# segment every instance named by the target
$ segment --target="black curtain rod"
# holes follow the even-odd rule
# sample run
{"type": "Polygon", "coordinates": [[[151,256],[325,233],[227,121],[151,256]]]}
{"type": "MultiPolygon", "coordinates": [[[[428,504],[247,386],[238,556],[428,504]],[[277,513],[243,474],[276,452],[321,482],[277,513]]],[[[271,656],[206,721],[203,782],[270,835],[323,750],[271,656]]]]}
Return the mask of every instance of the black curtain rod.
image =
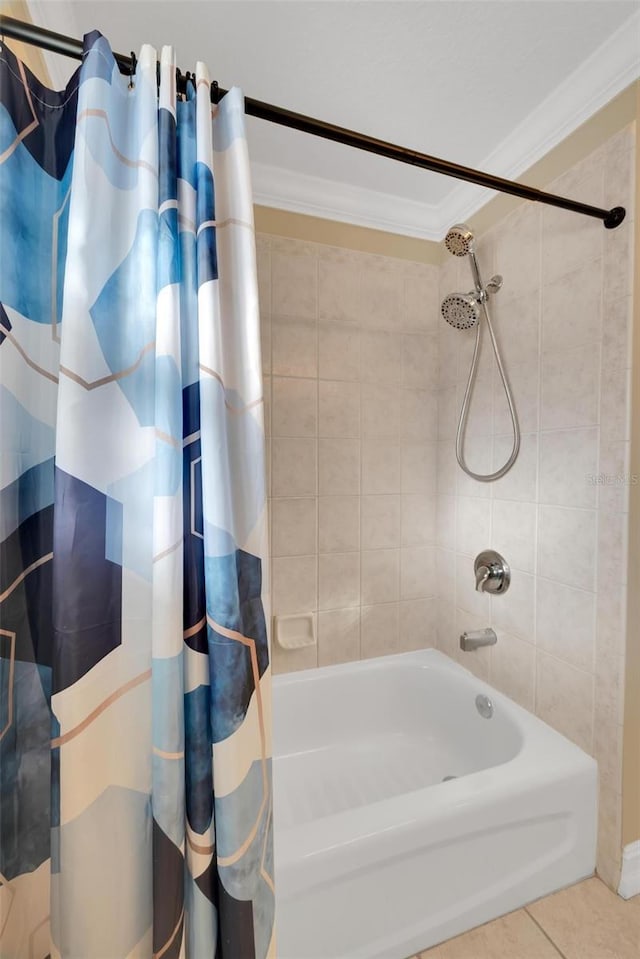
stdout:
{"type": "MultiPolygon", "coordinates": [[[[476,184],[497,191],[601,219],[608,230],[620,225],[625,217],[625,208],[615,207],[609,210],[582,203],[410,149],[251,98],[245,96],[245,113],[252,116],[437,173],[476,184]]],[[[0,15],[0,36],[16,39],[79,60],[83,58],[83,42],[4,15],[0,15]]],[[[128,75],[135,71],[135,57],[113,53],[121,72],[128,75]]],[[[227,92],[214,81],[211,85],[211,98],[216,104],[227,92]]]]}

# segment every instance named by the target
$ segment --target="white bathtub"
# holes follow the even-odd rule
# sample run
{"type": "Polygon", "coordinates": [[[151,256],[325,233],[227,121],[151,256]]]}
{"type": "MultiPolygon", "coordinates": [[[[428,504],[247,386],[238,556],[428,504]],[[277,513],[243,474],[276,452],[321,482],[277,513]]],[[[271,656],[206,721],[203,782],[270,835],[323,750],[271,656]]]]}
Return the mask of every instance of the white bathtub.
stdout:
{"type": "Polygon", "coordinates": [[[274,681],[274,800],[278,959],[401,959],[594,873],[597,819],[597,767],[595,761],[552,729],[436,650],[422,651],[275,677],[274,681]],[[495,709],[492,718],[482,718],[476,706],[477,694],[489,696],[495,709]]]}

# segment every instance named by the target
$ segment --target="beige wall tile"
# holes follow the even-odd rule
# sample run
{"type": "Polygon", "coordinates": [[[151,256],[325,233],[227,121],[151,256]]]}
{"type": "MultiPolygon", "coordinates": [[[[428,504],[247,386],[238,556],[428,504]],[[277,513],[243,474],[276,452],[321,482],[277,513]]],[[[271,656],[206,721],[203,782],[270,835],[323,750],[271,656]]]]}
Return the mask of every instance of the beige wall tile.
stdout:
{"type": "Polygon", "coordinates": [[[586,751],[591,753],[593,737],[593,674],[579,670],[542,652],[537,652],[536,714],[562,733],[586,751]]]}
{"type": "Polygon", "coordinates": [[[542,305],[542,319],[543,351],[550,352],[568,350],[587,345],[600,340],[602,336],[602,259],[593,262],[582,264],[578,270],[564,275],[543,288],[542,305]]]}
{"type": "Polygon", "coordinates": [[[455,495],[438,495],[436,503],[436,542],[438,546],[445,548],[450,548],[456,544],[456,519],[457,501],[455,495]]]}
{"type": "Polygon", "coordinates": [[[360,442],[356,439],[330,438],[322,438],[318,440],[319,484],[319,491],[321,495],[358,494],[360,490],[360,442]]]}
{"type": "Polygon", "coordinates": [[[595,705],[595,714],[597,722],[606,722],[614,724],[622,724],[624,717],[624,674],[625,662],[624,655],[617,655],[607,648],[600,645],[597,636],[596,643],[595,672],[598,692],[595,705]]]}
{"type": "Polygon", "coordinates": [[[317,553],[317,514],[315,497],[304,499],[275,499],[272,503],[271,523],[272,527],[272,556],[292,556],[317,553]]]}
{"type": "Polygon", "coordinates": [[[319,523],[319,552],[341,552],[354,551],[360,549],[360,500],[358,496],[321,496],[318,501],[319,523]]]}
{"type": "Polygon", "coordinates": [[[319,610],[339,609],[360,605],[360,552],[355,552],[321,554],[318,559],[319,569],[319,610]]]}
{"type": "Polygon", "coordinates": [[[455,495],[457,491],[457,478],[459,474],[459,467],[457,463],[455,449],[455,444],[448,440],[437,442],[437,454],[436,487],[438,493],[445,495],[455,495]]]}
{"type": "Polygon", "coordinates": [[[431,546],[424,547],[402,547],[401,554],[400,596],[402,600],[426,598],[435,596],[436,591],[435,578],[435,549],[431,546]]]}
{"type": "Polygon", "coordinates": [[[315,495],[317,478],[317,441],[312,438],[298,438],[278,437],[271,440],[272,456],[272,495],[282,497],[315,495]]]}
{"type": "Polygon", "coordinates": [[[491,611],[493,624],[498,627],[516,635],[523,639],[531,642],[535,641],[535,580],[533,576],[519,570],[512,570],[510,586],[506,593],[491,595],[491,611]]]}
{"type": "Polygon", "coordinates": [[[632,329],[633,301],[632,296],[623,296],[622,298],[605,301],[602,340],[602,370],[627,369],[631,361],[631,345],[630,341],[632,329]]]}
{"type": "Polygon", "coordinates": [[[360,607],[323,611],[318,614],[318,666],[332,665],[360,659],[360,607]]]}
{"type": "Polygon", "coordinates": [[[317,329],[315,323],[299,320],[273,318],[271,325],[272,368],[275,376],[309,377],[313,378],[317,376],[318,367],[317,352],[317,329]]]}
{"type": "Polygon", "coordinates": [[[355,325],[359,320],[361,296],[358,272],[348,258],[346,262],[333,262],[322,259],[319,264],[319,317],[321,322],[336,322],[346,325],[355,325]]]}
{"type": "MultiPolygon", "coordinates": [[[[490,314],[504,363],[509,372],[510,384],[514,387],[520,378],[511,372],[516,368],[531,366],[532,357],[537,357],[539,348],[540,324],[540,297],[536,288],[533,293],[521,294],[518,288],[512,285],[512,278],[505,273],[505,284],[499,294],[490,300],[490,314]]],[[[537,283],[536,270],[529,267],[527,272],[531,274],[533,283],[537,283]]],[[[522,252],[518,244],[515,249],[519,260],[522,252]]]]}
{"type": "MultiPolygon", "coordinates": [[[[466,433],[468,437],[487,437],[493,435],[493,401],[494,387],[493,372],[489,370],[485,373],[479,371],[473,388],[472,401],[469,406],[467,418],[466,433]]],[[[457,409],[456,424],[462,405],[467,383],[469,362],[464,364],[464,371],[463,379],[458,382],[456,404],[457,409]]]]}
{"type": "Polygon", "coordinates": [[[498,298],[514,296],[536,293],[539,284],[540,270],[542,223],[541,209],[534,204],[523,204],[501,222],[496,231],[495,269],[504,276],[504,285],[498,298]]]}
{"type": "Polygon", "coordinates": [[[436,391],[402,389],[401,397],[400,434],[403,440],[412,443],[422,443],[430,441],[435,441],[438,437],[438,395],[436,391]]]}
{"type": "Polygon", "coordinates": [[[361,499],[361,544],[363,550],[388,549],[400,546],[401,521],[400,502],[400,495],[364,495],[361,499]]]}
{"type": "Polygon", "coordinates": [[[258,282],[258,289],[260,313],[268,316],[271,311],[271,253],[269,241],[262,237],[256,237],[256,251],[258,282]]]}
{"type": "Polygon", "coordinates": [[[409,330],[429,332],[436,332],[439,322],[439,294],[438,285],[439,277],[437,268],[429,267],[427,275],[418,277],[405,277],[403,285],[404,301],[402,315],[404,329],[409,330]]]}
{"type": "Polygon", "coordinates": [[[358,381],[360,376],[360,331],[356,329],[321,325],[318,332],[319,370],[319,375],[321,379],[358,381]]]}
{"type": "MultiPolygon", "coordinates": [[[[536,357],[533,362],[529,360],[518,364],[507,364],[507,374],[512,393],[520,428],[523,433],[532,433],[538,429],[539,419],[539,365],[536,357]]],[[[494,390],[493,409],[495,434],[512,434],[512,425],[508,406],[500,377],[495,377],[493,382],[494,390]]]]}
{"type": "MultiPolygon", "coordinates": [[[[401,488],[401,447],[397,441],[380,438],[363,438],[361,450],[362,460],[362,494],[385,494],[399,493],[401,488]]],[[[405,451],[403,447],[402,452],[403,464],[405,451]]]]}
{"type": "Polygon", "coordinates": [[[402,370],[401,385],[406,388],[428,390],[435,390],[438,386],[438,367],[437,338],[436,334],[426,335],[406,335],[402,336],[402,370]]]}
{"type": "Polygon", "coordinates": [[[536,653],[533,645],[503,630],[498,630],[498,643],[491,648],[490,665],[490,683],[529,711],[533,711],[535,698],[536,653]]]}
{"type": "Polygon", "coordinates": [[[368,383],[399,385],[401,377],[401,351],[402,339],[399,334],[384,332],[363,332],[361,338],[361,382],[368,383]]]}
{"type": "Polygon", "coordinates": [[[538,571],[544,571],[545,577],[567,585],[590,591],[595,589],[595,567],[594,558],[596,546],[597,522],[597,514],[595,510],[572,509],[561,507],[540,506],[538,513],[538,571]]]}
{"type": "Polygon", "coordinates": [[[361,630],[361,648],[363,658],[369,658],[399,652],[399,603],[389,603],[387,604],[379,604],[362,607],[361,630]]]}
{"type": "Polygon", "coordinates": [[[396,602],[399,597],[400,567],[400,551],[395,549],[363,551],[361,555],[361,593],[363,606],[379,603],[396,602]]]}
{"type": "Polygon", "coordinates": [[[272,322],[270,316],[265,313],[261,313],[260,318],[260,340],[262,367],[263,374],[269,374],[271,371],[271,356],[272,334],[272,322]]]}
{"type": "MultiPolygon", "coordinates": [[[[473,472],[482,475],[490,474],[493,470],[492,461],[492,441],[490,437],[479,435],[470,435],[465,433],[463,448],[464,461],[469,469],[473,472]]],[[[478,481],[467,475],[456,461],[453,467],[455,476],[455,490],[458,496],[489,498],[492,493],[492,484],[478,481]]],[[[452,438],[449,442],[455,456],[455,442],[452,438]]]]}
{"type": "Polygon", "coordinates": [[[271,307],[273,314],[294,317],[301,319],[315,319],[317,314],[317,268],[315,258],[307,256],[290,254],[272,251],[271,257],[272,275],[271,307]]]}
{"type": "Polygon", "coordinates": [[[576,667],[586,671],[592,672],[594,668],[595,644],[595,594],[576,589],[550,580],[539,578],[537,585],[536,640],[538,648],[549,653],[576,667]]]}
{"type": "Polygon", "coordinates": [[[319,384],[319,435],[326,437],[358,437],[360,433],[360,390],[357,383],[338,381],[321,380],[319,384]]]}
{"type": "Polygon", "coordinates": [[[427,648],[436,648],[436,628],[437,602],[433,597],[428,599],[403,600],[400,605],[399,646],[401,651],[409,651],[427,648]]]}
{"type": "MultiPolygon", "coordinates": [[[[515,500],[532,502],[536,500],[537,479],[538,435],[523,432],[521,438],[520,449],[515,463],[505,476],[491,484],[493,496],[505,500],[515,500]]],[[[493,439],[493,470],[499,469],[507,462],[513,447],[513,433],[503,435],[496,434],[493,439]]]]}
{"type": "MultiPolygon", "coordinates": [[[[569,212],[555,207],[545,206],[542,212],[543,229],[542,234],[542,274],[544,283],[552,282],[560,276],[568,274],[585,264],[601,258],[604,239],[601,222],[587,218],[580,218],[569,212]]],[[[587,178],[576,183],[575,189],[580,191],[580,195],[590,197],[592,203],[596,202],[594,198],[598,189],[602,193],[601,176],[600,183],[596,185],[595,178],[587,178]]]]}
{"type": "Polygon", "coordinates": [[[458,354],[460,347],[461,338],[464,334],[448,325],[438,312],[440,321],[437,334],[438,342],[438,389],[442,390],[456,385],[458,378],[458,354]]]}
{"type": "MultiPolygon", "coordinates": [[[[487,622],[491,621],[491,599],[490,594],[476,591],[475,586],[474,561],[471,557],[461,554],[454,554],[453,565],[453,573],[455,585],[455,595],[451,596],[459,607],[487,622]]],[[[438,579],[441,573],[438,568],[438,579]]]]}
{"type": "Polygon", "coordinates": [[[600,423],[602,435],[607,437],[608,441],[625,441],[630,439],[630,394],[631,370],[617,370],[603,369],[601,380],[600,407],[600,423]]]}
{"type": "Polygon", "coordinates": [[[361,274],[361,288],[360,319],[363,329],[376,329],[399,330],[401,326],[403,282],[401,275],[394,272],[387,272],[377,269],[364,269],[361,274]]]}
{"type": "Polygon", "coordinates": [[[372,383],[363,383],[361,387],[361,423],[362,435],[366,437],[398,438],[400,425],[400,389],[395,386],[372,383]]]}
{"type": "Polygon", "coordinates": [[[540,462],[539,495],[540,502],[545,504],[592,508],[596,506],[597,487],[594,480],[598,470],[598,448],[599,434],[597,428],[578,430],[565,430],[540,433],[540,462]]]}
{"type": "Polygon", "coordinates": [[[591,346],[542,354],[541,429],[551,429],[574,428],[596,425],[598,421],[598,387],[600,364],[600,350],[591,346]]]}
{"type": "Polygon", "coordinates": [[[534,572],[535,560],[535,541],[537,512],[535,504],[515,501],[494,499],[492,505],[492,528],[491,535],[492,547],[504,556],[510,566],[514,569],[530,573],[534,572]]]}
{"type": "Polygon", "coordinates": [[[279,437],[288,436],[296,437],[315,436],[317,432],[317,390],[316,381],[309,379],[302,379],[273,377],[272,386],[272,434],[279,437]]]}
{"type": "Polygon", "coordinates": [[[633,267],[632,263],[633,249],[633,220],[627,218],[620,228],[613,231],[604,248],[603,294],[606,301],[611,301],[632,293],[633,287],[633,267]]]}
{"type": "Polygon", "coordinates": [[[438,448],[436,443],[403,443],[401,450],[401,490],[403,494],[432,494],[436,493],[438,448]]]}
{"type": "Polygon", "coordinates": [[[460,406],[458,402],[457,387],[453,384],[439,390],[437,402],[437,440],[447,442],[451,448],[451,442],[454,438],[456,434],[456,430],[460,412],[460,406]]]}
{"type": "Polygon", "coordinates": [[[436,513],[436,501],[434,496],[419,494],[403,494],[401,498],[401,546],[422,546],[435,543],[436,535],[435,517],[436,513]]]}
{"type": "MultiPolygon", "coordinates": [[[[597,716],[594,725],[594,737],[593,754],[598,763],[600,783],[612,793],[619,796],[622,792],[622,754],[623,726],[606,721],[598,721],[597,716]]],[[[620,846],[610,854],[620,857],[620,846]]]]}
{"type": "Polygon", "coordinates": [[[300,612],[309,612],[317,610],[317,556],[299,556],[287,558],[273,558],[272,563],[273,587],[273,605],[274,613],[285,615],[300,612]]]}
{"type": "Polygon", "coordinates": [[[485,499],[466,497],[458,497],[457,504],[456,527],[456,547],[458,551],[474,557],[483,550],[489,548],[490,542],[490,501],[485,499]]]}
{"type": "Polygon", "coordinates": [[[272,644],[272,665],[273,673],[277,674],[314,668],[318,667],[318,649],[316,645],[293,650],[284,650],[275,643],[272,644]]]}

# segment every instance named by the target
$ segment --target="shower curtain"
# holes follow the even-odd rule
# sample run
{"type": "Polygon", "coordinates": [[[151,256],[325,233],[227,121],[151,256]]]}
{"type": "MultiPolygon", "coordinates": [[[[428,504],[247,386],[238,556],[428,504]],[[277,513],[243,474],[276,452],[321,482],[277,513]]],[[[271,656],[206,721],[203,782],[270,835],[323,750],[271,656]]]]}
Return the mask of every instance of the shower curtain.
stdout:
{"type": "Polygon", "coordinates": [[[197,65],[197,89],[176,102],[174,53],[164,47],[157,72],[155,49],[143,46],[132,85],[120,74],[106,39],[96,32],[86,36],[83,64],[62,93],[48,91],[5,46],[0,52],[0,894],[0,955],[5,959],[206,959],[250,959],[274,955],[269,651],[263,600],[266,547],[263,411],[253,217],[242,95],[236,88],[212,108],[206,67],[197,65]]]}

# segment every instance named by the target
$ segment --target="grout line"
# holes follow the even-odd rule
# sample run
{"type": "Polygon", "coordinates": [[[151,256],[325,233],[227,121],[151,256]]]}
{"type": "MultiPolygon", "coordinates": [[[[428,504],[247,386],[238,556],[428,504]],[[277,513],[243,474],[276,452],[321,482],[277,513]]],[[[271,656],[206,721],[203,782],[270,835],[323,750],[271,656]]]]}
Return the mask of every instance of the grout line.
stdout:
{"type": "Polygon", "coordinates": [[[563,959],[569,959],[566,955],[555,942],[536,918],[529,910],[528,906],[524,906],[523,908],[525,912],[539,929],[558,954],[563,959]]]}

